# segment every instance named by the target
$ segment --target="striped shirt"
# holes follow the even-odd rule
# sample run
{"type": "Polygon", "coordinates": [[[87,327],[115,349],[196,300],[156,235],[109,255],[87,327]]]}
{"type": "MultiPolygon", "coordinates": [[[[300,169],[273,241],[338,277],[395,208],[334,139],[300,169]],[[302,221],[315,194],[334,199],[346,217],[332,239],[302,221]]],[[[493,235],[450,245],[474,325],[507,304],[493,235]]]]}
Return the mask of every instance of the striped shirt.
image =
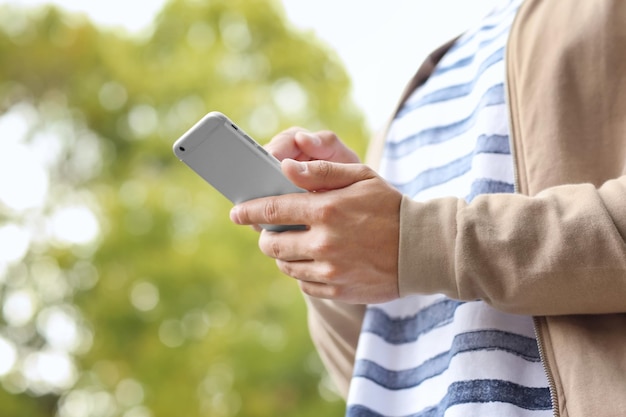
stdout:
{"type": "MultiPolygon", "coordinates": [[[[547,417],[553,415],[547,380],[539,354],[531,318],[499,312],[482,301],[462,302],[439,295],[415,295],[383,304],[368,306],[362,327],[348,401],[347,416],[405,416],[424,417],[447,416],[547,417]]],[[[510,27],[521,0],[507,1],[483,20],[478,27],[462,36],[443,58],[429,79],[405,103],[390,127],[381,164],[381,174],[403,193],[419,201],[452,196],[471,201],[477,194],[514,192],[513,162],[510,151],[507,113],[504,88],[504,53],[510,27]]]]}

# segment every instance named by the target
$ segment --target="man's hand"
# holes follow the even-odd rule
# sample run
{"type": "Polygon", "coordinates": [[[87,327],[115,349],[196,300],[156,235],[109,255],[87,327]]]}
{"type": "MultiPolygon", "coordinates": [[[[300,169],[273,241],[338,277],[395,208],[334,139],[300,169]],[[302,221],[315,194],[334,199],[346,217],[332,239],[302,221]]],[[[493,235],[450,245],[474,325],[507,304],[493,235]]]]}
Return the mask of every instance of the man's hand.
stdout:
{"type": "Polygon", "coordinates": [[[301,128],[294,127],[280,133],[273,138],[265,147],[267,151],[281,161],[288,158],[300,161],[322,160],[345,163],[356,163],[360,162],[359,158],[355,153],[342,143],[334,133],[329,131],[309,132],[301,128]]]}
{"type": "MultiPolygon", "coordinates": [[[[352,303],[377,303],[391,300],[399,297],[398,280],[399,213],[401,194],[366,166],[354,163],[335,163],[324,160],[301,162],[289,159],[282,162],[283,173],[295,184],[312,192],[263,198],[250,201],[235,206],[231,212],[231,220],[238,224],[254,225],[259,224],[305,224],[310,227],[305,231],[270,232],[262,230],[259,245],[263,253],[275,259],[280,271],[299,280],[303,291],[311,296],[335,299],[352,303]]],[[[334,152],[328,152],[339,159],[350,159],[337,143],[342,144],[335,137],[334,152]]]]}

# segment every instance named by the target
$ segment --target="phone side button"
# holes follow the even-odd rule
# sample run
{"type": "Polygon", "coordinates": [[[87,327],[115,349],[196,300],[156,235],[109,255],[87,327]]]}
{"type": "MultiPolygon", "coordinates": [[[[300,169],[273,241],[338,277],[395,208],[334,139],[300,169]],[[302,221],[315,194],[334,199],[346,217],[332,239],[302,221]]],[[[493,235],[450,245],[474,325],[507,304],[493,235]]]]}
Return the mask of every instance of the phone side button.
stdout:
{"type": "Polygon", "coordinates": [[[257,144],[256,143],[256,147],[264,154],[268,156],[269,156],[269,154],[264,147],[261,146],[257,144]]]}

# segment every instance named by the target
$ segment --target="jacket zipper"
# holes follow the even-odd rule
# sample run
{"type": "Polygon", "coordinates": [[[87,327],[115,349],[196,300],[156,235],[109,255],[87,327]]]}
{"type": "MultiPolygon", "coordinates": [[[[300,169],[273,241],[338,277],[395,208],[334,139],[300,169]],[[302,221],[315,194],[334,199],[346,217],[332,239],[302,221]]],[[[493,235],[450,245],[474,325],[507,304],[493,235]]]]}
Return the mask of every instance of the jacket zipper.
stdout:
{"type": "Polygon", "coordinates": [[[550,397],[551,399],[553,415],[555,417],[560,417],[559,409],[558,398],[556,394],[556,384],[552,373],[550,369],[550,365],[547,361],[545,354],[543,337],[539,331],[540,321],[538,317],[533,316],[534,330],[540,358],[546,376],[548,381],[550,397]]]}

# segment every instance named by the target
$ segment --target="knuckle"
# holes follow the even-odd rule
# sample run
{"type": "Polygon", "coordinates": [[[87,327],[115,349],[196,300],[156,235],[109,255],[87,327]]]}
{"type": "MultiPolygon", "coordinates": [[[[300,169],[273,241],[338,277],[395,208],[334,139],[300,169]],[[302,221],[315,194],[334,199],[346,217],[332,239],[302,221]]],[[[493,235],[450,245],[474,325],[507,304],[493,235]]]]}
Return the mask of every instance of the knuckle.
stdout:
{"type": "Polygon", "coordinates": [[[337,218],[338,212],[338,207],[334,203],[330,202],[324,202],[318,206],[316,210],[317,217],[322,223],[327,224],[331,223],[335,219],[337,218]]]}
{"type": "Polygon", "coordinates": [[[337,267],[334,265],[330,264],[328,265],[327,265],[322,273],[323,280],[327,283],[331,283],[336,282],[339,275],[339,271],[337,267]]]}
{"type": "Polygon", "coordinates": [[[323,262],[320,262],[318,267],[316,270],[316,275],[320,282],[331,285],[335,285],[338,283],[342,282],[342,278],[344,270],[340,263],[331,261],[327,261],[323,262]]]}
{"type": "Polygon", "coordinates": [[[357,171],[356,176],[361,179],[367,179],[371,178],[375,176],[374,171],[369,167],[366,165],[362,164],[358,167],[357,171]]]}
{"type": "Polygon", "coordinates": [[[326,289],[326,293],[328,298],[333,299],[339,299],[343,296],[343,292],[341,287],[332,285],[328,285],[326,289]]]}
{"type": "Polygon", "coordinates": [[[272,224],[278,219],[279,213],[279,206],[275,199],[271,199],[265,204],[264,209],[264,218],[266,219],[267,223],[272,224]]]}
{"type": "Polygon", "coordinates": [[[269,256],[275,259],[281,259],[281,252],[282,254],[280,243],[274,240],[270,242],[268,252],[268,256],[269,256]]]}
{"type": "Polygon", "coordinates": [[[267,256],[274,259],[280,259],[282,252],[281,246],[279,241],[268,233],[263,230],[258,242],[258,245],[262,253],[267,256]]]}
{"type": "Polygon", "coordinates": [[[318,238],[315,242],[311,244],[311,251],[313,259],[320,260],[327,259],[334,250],[335,245],[327,238],[318,238]]]}
{"type": "Polygon", "coordinates": [[[333,173],[333,164],[328,161],[324,160],[320,160],[318,161],[317,162],[317,168],[318,174],[321,178],[325,179],[331,177],[333,173]]]}
{"type": "Polygon", "coordinates": [[[326,138],[331,142],[335,141],[339,141],[339,139],[337,135],[332,131],[328,130],[323,130],[316,133],[318,134],[318,135],[326,138]]]}

